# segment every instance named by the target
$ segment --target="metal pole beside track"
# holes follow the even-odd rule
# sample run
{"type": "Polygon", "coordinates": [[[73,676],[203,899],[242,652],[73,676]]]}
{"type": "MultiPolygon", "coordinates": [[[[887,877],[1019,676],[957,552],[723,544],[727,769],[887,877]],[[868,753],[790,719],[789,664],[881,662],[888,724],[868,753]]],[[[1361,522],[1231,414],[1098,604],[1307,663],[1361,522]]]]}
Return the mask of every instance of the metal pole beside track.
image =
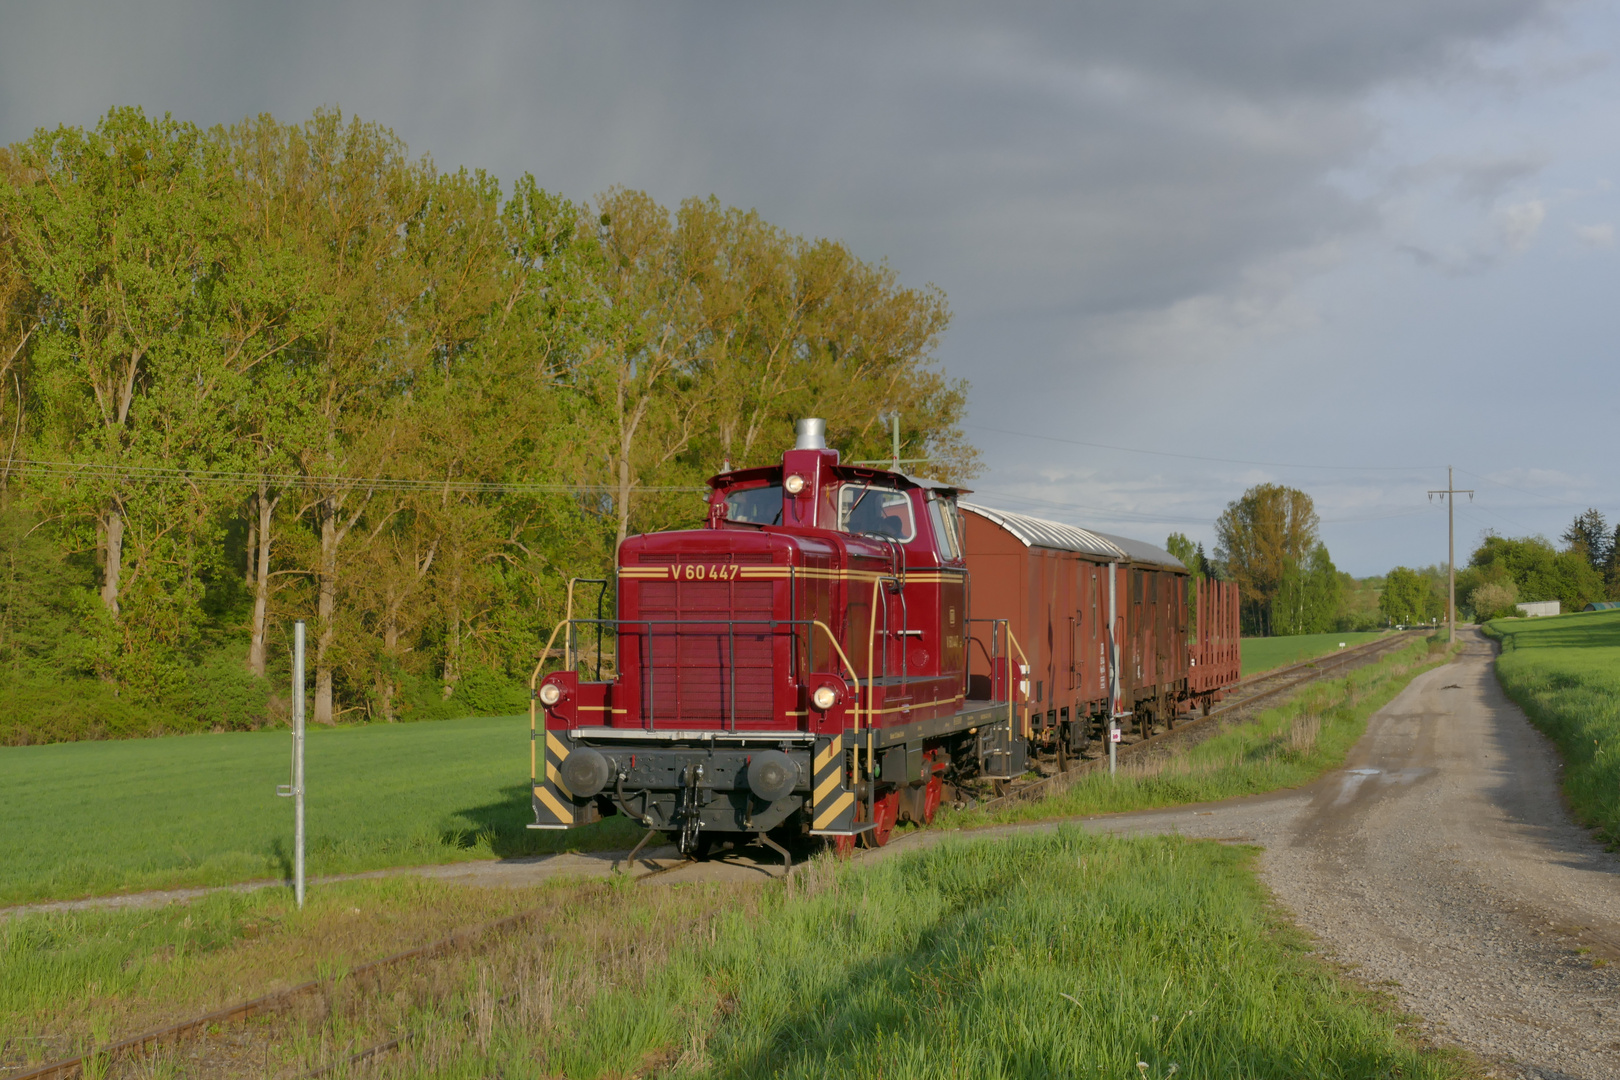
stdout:
{"type": "Polygon", "coordinates": [[[294,626],[294,646],[293,751],[293,791],[295,822],[294,853],[295,894],[297,906],[302,909],[305,899],[305,800],[304,777],[305,710],[305,622],[299,619],[294,626]]]}

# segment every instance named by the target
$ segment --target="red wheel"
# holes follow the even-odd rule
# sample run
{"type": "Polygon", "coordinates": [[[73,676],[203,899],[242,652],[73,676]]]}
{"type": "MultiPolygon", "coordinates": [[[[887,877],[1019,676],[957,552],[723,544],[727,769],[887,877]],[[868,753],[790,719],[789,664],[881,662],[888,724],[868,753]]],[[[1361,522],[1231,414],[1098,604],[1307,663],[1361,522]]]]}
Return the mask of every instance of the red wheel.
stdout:
{"type": "Polygon", "coordinates": [[[884,847],[889,841],[897,820],[900,799],[898,791],[892,791],[876,799],[874,813],[875,827],[866,834],[868,847],[884,847]]]}
{"type": "MultiPolygon", "coordinates": [[[[830,846],[836,857],[842,860],[846,860],[853,856],[856,845],[856,835],[836,836],[831,839],[830,846]]],[[[865,814],[866,810],[864,802],[857,800],[852,820],[857,824],[865,820],[865,814]]]]}
{"type": "Polygon", "coordinates": [[[923,813],[923,821],[924,825],[932,823],[942,800],[943,783],[941,777],[935,773],[928,781],[924,790],[923,813]]]}

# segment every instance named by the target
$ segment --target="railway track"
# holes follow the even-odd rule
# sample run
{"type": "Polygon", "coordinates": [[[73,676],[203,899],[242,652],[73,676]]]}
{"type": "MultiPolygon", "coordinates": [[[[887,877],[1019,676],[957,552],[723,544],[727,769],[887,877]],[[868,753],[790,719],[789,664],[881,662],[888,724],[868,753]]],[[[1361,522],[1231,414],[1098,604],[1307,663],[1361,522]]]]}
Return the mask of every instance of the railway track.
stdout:
{"type": "MultiPolygon", "coordinates": [[[[1238,681],[1227,693],[1240,695],[1202,716],[1182,719],[1148,738],[1121,744],[1115,754],[1118,761],[1161,749],[1189,737],[1191,733],[1227,724],[1254,711],[1257,705],[1289,691],[1372,662],[1412,642],[1422,631],[1406,631],[1321,658],[1304,661],[1238,681]]],[[[981,810],[1034,801],[1058,793],[1080,777],[1106,767],[1106,756],[1083,761],[1068,769],[1040,779],[1013,785],[994,797],[976,804],[981,810]]]]}
{"type": "MultiPolygon", "coordinates": [[[[0,1066],[0,1080],[58,1080],[85,1075],[92,1061],[102,1070],[111,1061],[218,1030],[222,1025],[242,1023],[254,1017],[281,1011],[300,998],[329,990],[334,979],[315,979],[91,1049],[78,1055],[15,1073],[0,1066]]],[[[1167,730],[1119,747],[1120,759],[1136,756],[1210,725],[1230,722],[1260,704],[1288,691],[1371,662],[1407,644],[1419,632],[1411,631],[1315,660],[1305,661],[1239,681],[1229,693],[1240,695],[1203,716],[1182,720],[1167,730]]],[[[549,906],[531,909],[454,932],[430,944],[396,953],[346,971],[345,978],[364,978],[404,964],[470,950],[475,945],[553,912],[549,906]]],[[[1105,759],[1089,759],[1065,771],[1018,786],[978,805],[986,809],[1039,799],[1058,792],[1074,780],[1105,765],[1105,759]]],[[[408,1031],[350,1053],[297,1076],[301,1079],[325,1076],[363,1063],[406,1046],[416,1036],[408,1031]]],[[[636,875],[633,880],[640,884],[687,867],[696,860],[689,858],[636,875]]]]}
{"type": "MultiPolygon", "coordinates": [[[[87,1075],[93,1064],[99,1071],[112,1061],[216,1031],[223,1025],[243,1023],[255,1017],[284,1010],[299,999],[331,990],[335,978],[309,980],[245,1001],[92,1048],[80,1054],[16,1072],[0,1065],[0,1080],[60,1080],[87,1075]]],[[[554,906],[547,905],[457,930],[432,943],[392,954],[346,970],[344,979],[365,979],[408,963],[468,951],[478,944],[554,912],[554,906]]],[[[357,1064],[410,1042],[412,1034],[405,1033],[298,1076],[302,1078],[324,1076],[344,1066],[357,1064]]],[[[689,866],[695,859],[689,858],[633,876],[636,885],[689,866]]]]}

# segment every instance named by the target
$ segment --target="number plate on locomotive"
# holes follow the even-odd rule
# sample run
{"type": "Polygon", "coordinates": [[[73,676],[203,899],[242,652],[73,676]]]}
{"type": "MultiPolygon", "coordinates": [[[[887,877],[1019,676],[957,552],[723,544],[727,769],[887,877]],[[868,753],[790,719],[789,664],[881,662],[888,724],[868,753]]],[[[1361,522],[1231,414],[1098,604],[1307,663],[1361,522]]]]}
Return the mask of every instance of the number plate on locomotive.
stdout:
{"type": "Polygon", "coordinates": [[[728,581],[736,579],[740,571],[740,566],[733,564],[675,564],[670,567],[671,578],[677,580],[713,580],[728,581]]]}

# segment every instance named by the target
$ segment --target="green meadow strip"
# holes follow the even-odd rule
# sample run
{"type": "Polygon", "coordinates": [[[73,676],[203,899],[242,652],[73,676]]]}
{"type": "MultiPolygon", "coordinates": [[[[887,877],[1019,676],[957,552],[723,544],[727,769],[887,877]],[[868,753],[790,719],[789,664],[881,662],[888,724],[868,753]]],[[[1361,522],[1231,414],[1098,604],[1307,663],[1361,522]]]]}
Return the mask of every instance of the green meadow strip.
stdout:
{"type": "MultiPolygon", "coordinates": [[[[291,877],[292,805],[275,791],[288,780],[290,733],[280,730],[0,748],[0,789],[6,793],[5,829],[0,830],[0,904],[291,877]]],[[[564,834],[530,830],[528,717],[511,716],[310,731],[307,743],[308,873],[319,875],[579,849],[629,848],[642,831],[625,817],[614,818],[564,834]]]]}
{"type": "Polygon", "coordinates": [[[1495,665],[1497,677],[1506,694],[1521,707],[1532,722],[1558,745],[1565,764],[1563,786],[1578,819],[1599,831],[1609,845],[1620,844],[1620,612],[1595,612],[1548,618],[1499,620],[1486,624],[1484,632],[1502,642],[1502,652],[1495,665]]]}
{"type": "Polygon", "coordinates": [[[1337,653],[1341,646],[1352,647],[1385,637],[1384,632],[1344,632],[1335,633],[1243,638],[1241,642],[1241,675],[1245,677],[1302,661],[1337,653]]]}
{"type": "Polygon", "coordinates": [[[1439,642],[1419,641],[1346,676],[1307,686],[1284,703],[1171,757],[1141,762],[1123,762],[1114,777],[1101,770],[1091,772],[1063,791],[1042,800],[987,810],[946,811],[938,820],[942,827],[961,827],[1120,812],[1218,800],[1300,786],[1341,765],[1349,750],[1364,733],[1368,719],[1401,692],[1417,675],[1444,662],[1449,653],[1439,642]]]}

